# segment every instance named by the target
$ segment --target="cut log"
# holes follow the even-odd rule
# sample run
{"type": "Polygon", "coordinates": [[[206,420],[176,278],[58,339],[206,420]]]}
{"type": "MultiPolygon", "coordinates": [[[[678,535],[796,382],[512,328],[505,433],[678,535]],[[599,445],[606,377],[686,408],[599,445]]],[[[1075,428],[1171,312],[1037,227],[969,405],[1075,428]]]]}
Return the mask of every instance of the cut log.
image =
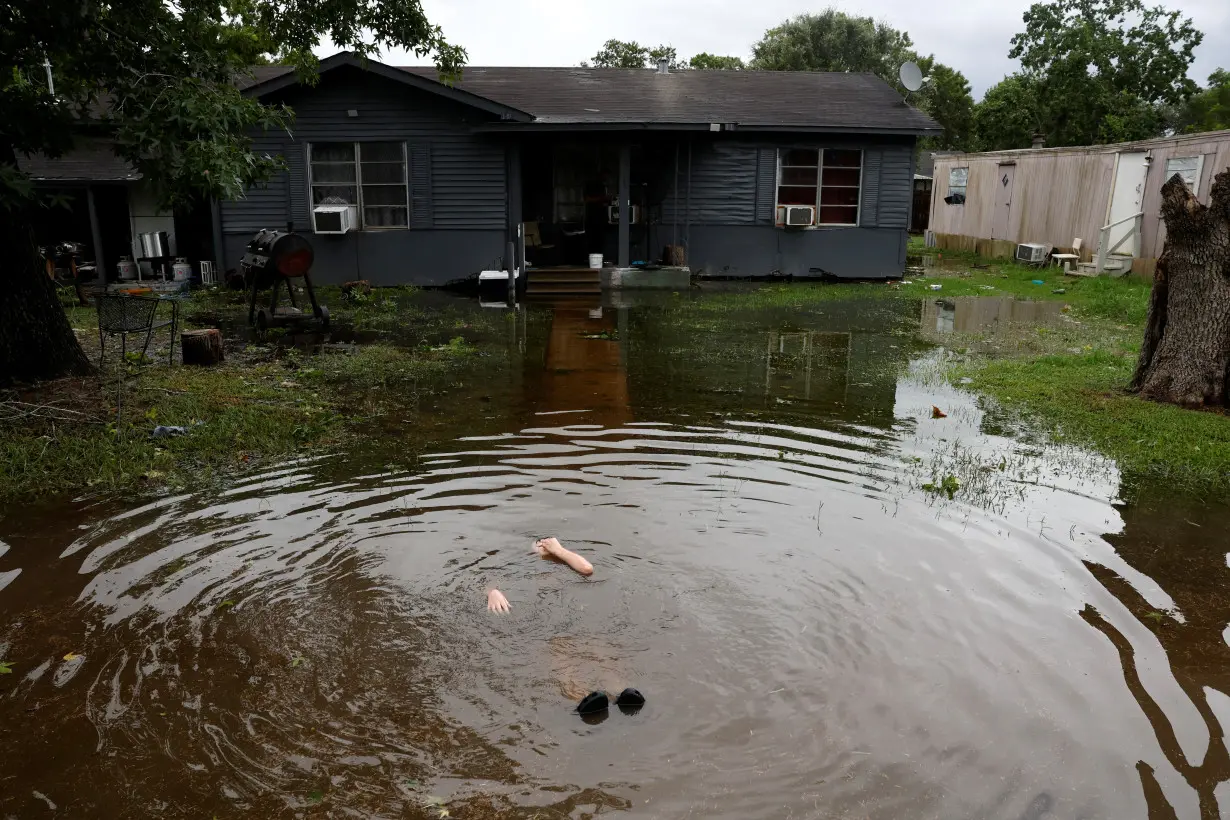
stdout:
{"type": "Polygon", "coordinates": [[[1230,167],[1215,177],[1210,193],[1210,206],[1200,203],[1176,173],[1162,188],[1162,215],[1166,228],[1166,242],[1155,272],[1142,347],[1131,388],[1145,398],[1192,408],[1230,405],[1227,387],[1230,382],[1230,191],[1230,167]]]}
{"type": "Polygon", "coordinates": [[[221,332],[217,329],[185,330],[181,335],[181,347],[183,364],[188,365],[206,366],[216,364],[224,360],[221,332]]]}

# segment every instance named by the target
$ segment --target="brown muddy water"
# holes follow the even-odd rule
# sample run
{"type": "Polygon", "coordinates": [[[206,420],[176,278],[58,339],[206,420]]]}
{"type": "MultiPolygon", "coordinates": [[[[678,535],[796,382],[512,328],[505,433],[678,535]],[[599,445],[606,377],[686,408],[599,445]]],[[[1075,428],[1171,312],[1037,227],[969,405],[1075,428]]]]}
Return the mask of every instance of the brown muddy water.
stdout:
{"type": "Polygon", "coordinates": [[[1121,504],[1115,464],[1082,449],[1050,447],[936,377],[940,351],[915,338],[957,322],[1063,320],[1019,305],[858,301],[749,311],[668,299],[663,304],[534,306],[507,322],[505,353],[432,418],[433,446],[408,466],[388,467],[391,455],[411,448],[412,424],[389,424],[368,452],[302,459],[209,491],[138,500],[96,499],[4,511],[0,524],[0,657],[13,671],[0,680],[0,816],[13,817],[896,818],[1213,818],[1230,811],[1230,762],[1222,728],[1230,718],[1228,511],[1172,502],[1121,504]],[[638,687],[649,699],[642,711],[586,723],[570,711],[576,691],[638,687]],[[533,556],[532,540],[552,533],[594,562],[591,580],[533,556]],[[513,611],[502,618],[484,610],[490,585],[505,591],[513,611]],[[951,473],[963,484],[953,500],[921,488],[951,473]]]}

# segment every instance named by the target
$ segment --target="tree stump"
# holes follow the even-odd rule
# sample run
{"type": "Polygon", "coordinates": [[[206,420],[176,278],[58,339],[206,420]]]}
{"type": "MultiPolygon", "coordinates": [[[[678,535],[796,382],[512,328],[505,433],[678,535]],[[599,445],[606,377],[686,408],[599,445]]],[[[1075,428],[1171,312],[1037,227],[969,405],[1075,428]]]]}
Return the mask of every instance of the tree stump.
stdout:
{"type": "Polygon", "coordinates": [[[365,296],[371,293],[372,287],[368,280],[357,280],[355,281],[346,282],[341,285],[342,294],[347,298],[353,298],[356,296],[365,296]]]}
{"type": "Polygon", "coordinates": [[[1155,272],[1143,344],[1131,388],[1145,398],[1193,408],[1230,405],[1228,392],[1230,360],[1230,168],[1216,175],[1210,193],[1210,206],[1201,204],[1176,173],[1162,188],[1162,215],[1167,231],[1164,249],[1155,272]]]}
{"type": "Polygon", "coordinates": [[[188,365],[206,366],[215,364],[224,360],[224,356],[221,333],[218,329],[186,330],[181,335],[181,348],[183,364],[188,365]]]}
{"type": "Polygon", "coordinates": [[[685,264],[685,257],[683,245],[668,245],[664,248],[663,259],[666,265],[681,267],[685,264]]]}

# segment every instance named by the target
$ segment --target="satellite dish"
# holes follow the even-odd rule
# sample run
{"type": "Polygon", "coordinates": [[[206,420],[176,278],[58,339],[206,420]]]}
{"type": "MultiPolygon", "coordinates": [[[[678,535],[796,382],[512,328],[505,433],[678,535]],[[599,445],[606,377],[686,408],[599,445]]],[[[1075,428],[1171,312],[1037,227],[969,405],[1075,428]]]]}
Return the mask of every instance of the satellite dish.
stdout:
{"type": "Polygon", "coordinates": [[[922,87],[924,80],[922,72],[918,65],[912,61],[907,61],[900,66],[899,73],[899,77],[902,84],[905,89],[910,92],[916,92],[922,87]]]}

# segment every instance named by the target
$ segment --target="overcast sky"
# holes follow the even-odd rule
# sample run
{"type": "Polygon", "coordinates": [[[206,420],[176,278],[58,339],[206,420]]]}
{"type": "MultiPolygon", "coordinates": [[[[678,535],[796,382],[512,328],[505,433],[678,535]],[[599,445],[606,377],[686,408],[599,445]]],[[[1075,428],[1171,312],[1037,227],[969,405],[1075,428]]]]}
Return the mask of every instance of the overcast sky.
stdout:
{"type": "MultiPolygon", "coordinates": [[[[592,57],[606,39],[634,40],[646,45],[672,44],[684,59],[700,51],[749,57],[751,48],[766,29],[795,14],[823,9],[829,2],[804,3],[797,0],[621,0],[614,2],[579,0],[421,0],[432,22],[442,27],[448,39],[467,48],[470,65],[572,66],[592,57]]],[[[941,61],[965,73],[977,98],[1017,65],[1006,57],[1011,36],[1020,30],[1022,13],[1030,6],[1029,0],[993,0],[985,3],[902,0],[848,0],[832,3],[847,13],[873,16],[909,33],[921,53],[932,53],[941,61]]],[[[1219,64],[1230,69],[1230,0],[1163,0],[1168,7],[1183,10],[1206,35],[1190,73],[1201,85],[1219,64]]],[[[392,64],[424,64],[426,60],[394,52],[384,58],[392,64]]]]}

